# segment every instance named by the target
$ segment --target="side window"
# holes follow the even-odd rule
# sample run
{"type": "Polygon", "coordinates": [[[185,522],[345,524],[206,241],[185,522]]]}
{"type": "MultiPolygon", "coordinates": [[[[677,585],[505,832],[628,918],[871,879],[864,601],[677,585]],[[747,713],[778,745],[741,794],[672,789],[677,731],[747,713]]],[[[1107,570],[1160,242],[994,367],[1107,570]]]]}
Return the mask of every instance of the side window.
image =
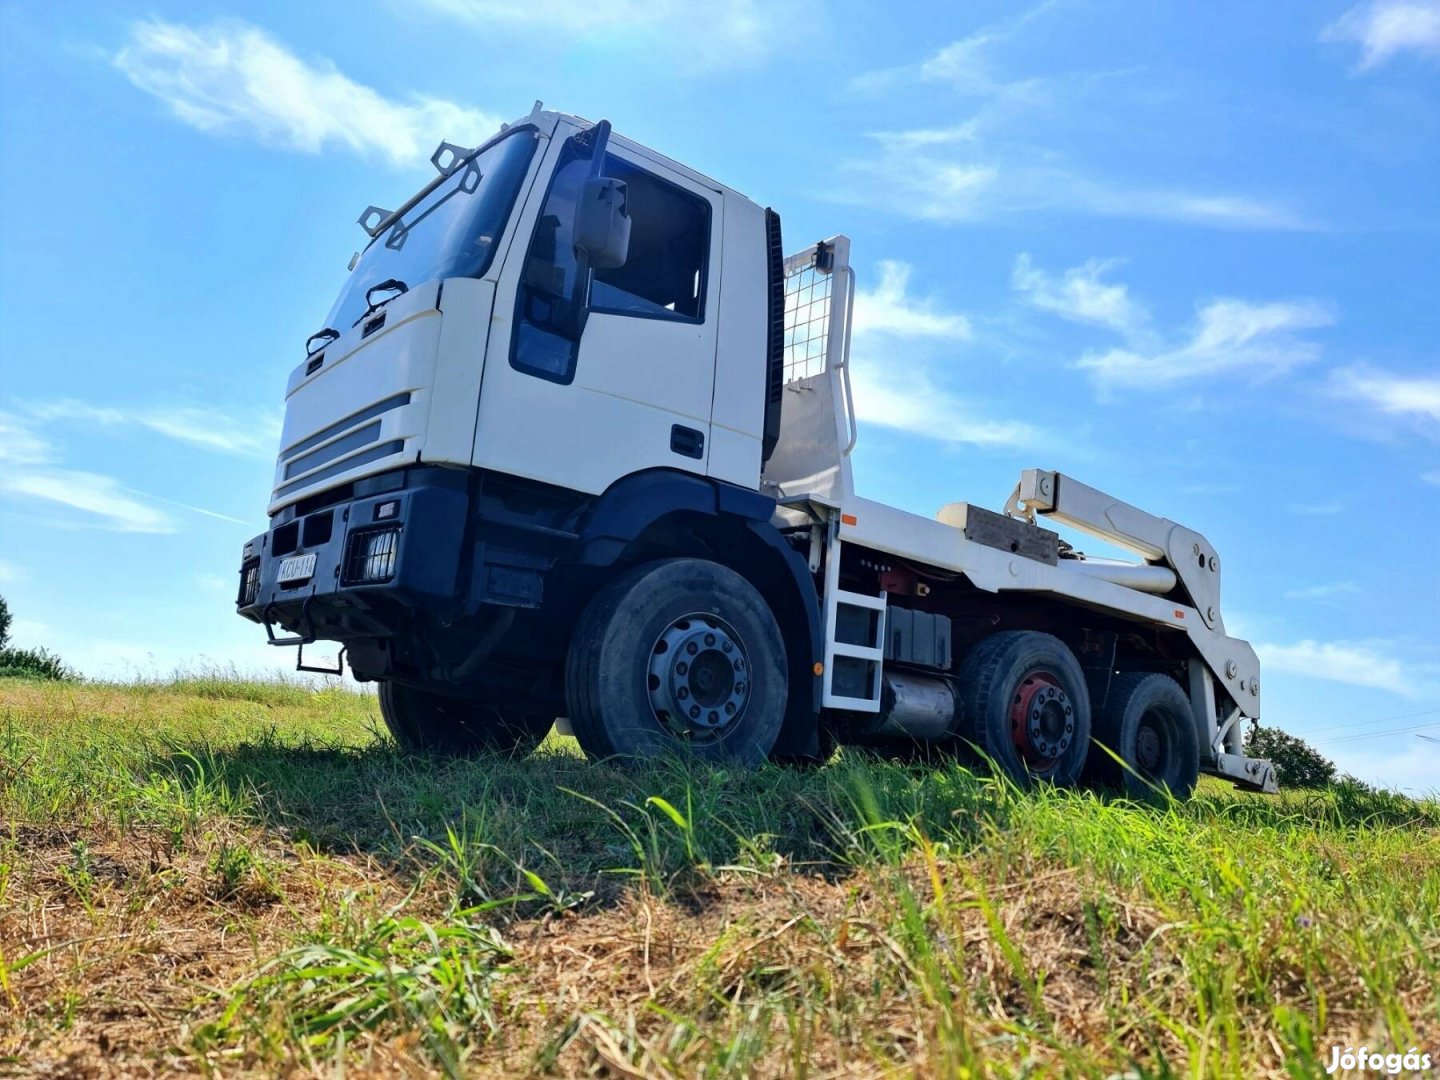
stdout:
{"type": "Polygon", "coordinates": [[[623,266],[594,273],[590,304],[595,311],[700,322],[703,318],[710,229],[710,203],[627,162],[607,156],[606,173],[627,184],[627,207],[632,223],[628,261],[623,266]]]}
{"type": "MultiPolygon", "coordinates": [[[[588,307],[594,312],[702,323],[709,249],[710,203],[635,166],[607,154],[604,173],[627,183],[627,207],[632,224],[628,259],[623,267],[592,272],[588,307]]],[[[573,379],[578,343],[547,328],[563,321],[563,306],[574,292],[577,263],[572,239],[576,199],[590,162],[567,151],[554,175],[523,265],[511,362],[515,368],[549,380],[568,384],[573,379]]]]}

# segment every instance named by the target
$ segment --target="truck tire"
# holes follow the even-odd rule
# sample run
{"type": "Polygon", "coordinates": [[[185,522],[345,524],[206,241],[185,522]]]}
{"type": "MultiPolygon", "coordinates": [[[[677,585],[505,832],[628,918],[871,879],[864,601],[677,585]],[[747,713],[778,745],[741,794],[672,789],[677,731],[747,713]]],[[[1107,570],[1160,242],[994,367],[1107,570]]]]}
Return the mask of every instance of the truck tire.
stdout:
{"type": "Polygon", "coordinates": [[[969,652],[958,674],[961,692],[960,733],[1007,775],[1024,786],[1040,779],[1060,785],[1075,784],[1081,776],[1090,742],[1091,712],[1087,684],[1077,659],[1063,643],[1049,634],[1032,631],[1003,631],[986,638],[969,652]]]}
{"type": "Polygon", "coordinates": [[[394,682],[381,682],[378,693],[381,713],[388,729],[402,750],[417,754],[470,755],[480,753],[500,753],[518,757],[526,755],[537,747],[551,727],[554,719],[538,714],[500,709],[394,682]]]}
{"type": "Polygon", "coordinates": [[[708,761],[754,766],[764,762],[779,736],[787,704],[786,651],[776,620],[761,595],[741,575],[717,563],[689,557],[647,563],[628,571],[603,588],[590,602],[577,622],[567,658],[566,687],[571,727],[582,749],[590,758],[652,758],[670,752],[687,752],[708,761]]]}
{"type": "Polygon", "coordinates": [[[1174,798],[1185,799],[1192,793],[1199,776],[1199,745],[1189,700],[1174,678],[1158,673],[1131,672],[1115,676],[1104,707],[1095,716],[1092,732],[1094,742],[1110,749],[1124,761],[1126,769],[1099,745],[1091,747],[1086,768],[1086,779],[1140,798],[1154,793],[1155,787],[1165,787],[1174,798]]]}

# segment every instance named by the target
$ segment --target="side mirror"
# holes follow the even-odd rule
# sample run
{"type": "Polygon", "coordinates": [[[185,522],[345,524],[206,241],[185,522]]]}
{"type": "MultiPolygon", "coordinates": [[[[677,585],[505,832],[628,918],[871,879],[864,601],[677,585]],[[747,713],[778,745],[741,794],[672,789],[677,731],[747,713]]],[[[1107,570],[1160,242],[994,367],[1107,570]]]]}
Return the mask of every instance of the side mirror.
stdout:
{"type": "Polygon", "coordinates": [[[586,255],[591,269],[612,269],[623,266],[627,259],[632,223],[627,210],[627,187],[623,181],[601,176],[591,176],[583,180],[577,202],[574,235],[574,246],[586,255]]]}

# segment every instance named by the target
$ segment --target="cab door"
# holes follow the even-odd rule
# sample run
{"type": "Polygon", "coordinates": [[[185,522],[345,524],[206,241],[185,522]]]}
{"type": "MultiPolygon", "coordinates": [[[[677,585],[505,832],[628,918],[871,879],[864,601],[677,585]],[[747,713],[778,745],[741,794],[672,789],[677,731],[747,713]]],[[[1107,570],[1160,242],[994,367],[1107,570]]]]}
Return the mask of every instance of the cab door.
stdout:
{"type": "Polygon", "coordinates": [[[537,210],[528,212],[529,244],[512,248],[498,292],[482,389],[476,436],[476,465],[596,494],[621,477],[647,468],[668,467],[705,475],[708,459],[716,350],[723,205],[722,196],[690,176],[613,142],[602,172],[626,183],[631,235],[628,259],[622,267],[593,271],[582,326],[578,333],[566,334],[576,315],[562,307],[573,294],[577,270],[572,233],[575,199],[591,162],[568,140],[556,148],[553,178],[537,210]]]}

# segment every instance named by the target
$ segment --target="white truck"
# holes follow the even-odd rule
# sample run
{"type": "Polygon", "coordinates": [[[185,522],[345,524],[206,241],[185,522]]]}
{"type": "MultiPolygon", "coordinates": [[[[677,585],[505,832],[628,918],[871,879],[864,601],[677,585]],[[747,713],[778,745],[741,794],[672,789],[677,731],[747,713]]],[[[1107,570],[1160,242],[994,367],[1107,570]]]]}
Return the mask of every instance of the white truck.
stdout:
{"type": "Polygon", "coordinates": [[[857,496],[850,477],[856,429],[847,362],[855,280],[843,235],[783,254],[779,216],[732,189],[596,124],[540,107],[475,150],[443,143],[432,159],[438,175],[396,212],[370,206],[359,221],[370,238],[322,329],[290,376],[268,530],[244,546],[237,608],[283,646],[338,641],[356,679],[377,681],[383,718],[402,747],[438,752],[529,749],[564,715],[587,756],[648,756],[676,749],[721,762],[823,759],[837,743],[978,749],[1016,779],[1191,791],[1201,770],[1256,790],[1275,790],[1273,768],[1242,753],[1240,719],[1259,716],[1259,665],[1251,646],[1226,634],[1220,610],[1220,558],[1204,536],[1052,471],[1025,470],[1002,513],[951,501],[932,520],[857,496]],[[1136,554],[1134,562],[1085,558],[1041,522],[1060,522],[1136,554]]]}

